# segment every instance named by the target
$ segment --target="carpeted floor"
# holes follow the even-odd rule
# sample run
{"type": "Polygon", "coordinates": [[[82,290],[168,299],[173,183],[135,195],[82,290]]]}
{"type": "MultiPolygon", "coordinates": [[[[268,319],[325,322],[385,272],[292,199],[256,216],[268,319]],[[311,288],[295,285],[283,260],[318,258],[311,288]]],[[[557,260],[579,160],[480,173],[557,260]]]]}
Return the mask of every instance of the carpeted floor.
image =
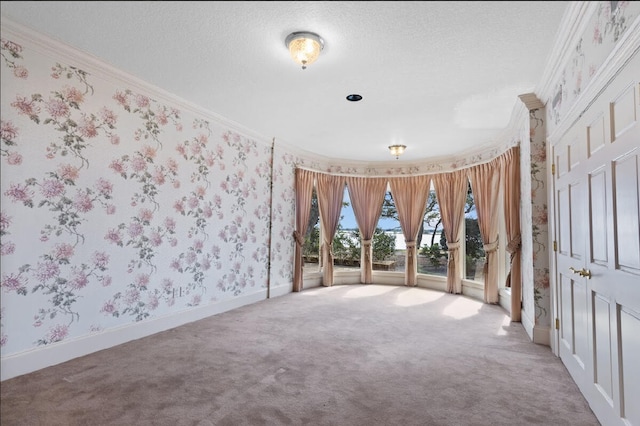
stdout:
{"type": "Polygon", "coordinates": [[[561,362],[547,347],[531,343],[520,323],[510,323],[504,309],[460,296],[419,288],[373,285],[353,285],[317,288],[270,299],[3,382],[1,386],[1,426],[20,425],[332,425],[340,426],[481,425],[572,425],[600,425],[561,362]]]}

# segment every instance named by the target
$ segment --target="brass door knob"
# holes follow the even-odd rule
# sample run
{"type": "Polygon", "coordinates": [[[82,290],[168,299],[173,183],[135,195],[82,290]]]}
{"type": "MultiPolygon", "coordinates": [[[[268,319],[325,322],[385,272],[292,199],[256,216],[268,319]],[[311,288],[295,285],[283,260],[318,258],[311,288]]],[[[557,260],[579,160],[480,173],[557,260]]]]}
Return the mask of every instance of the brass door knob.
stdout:
{"type": "Polygon", "coordinates": [[[588,270],[584,268],[582,268],[578,273],[580,276],[585,277],[589,279],[591,278],[591,272],[588,270]]]}
{"type": "Polygon", "coordinates": [[[576,270],[575,268],[571,267],[569,268],[572,273],[580,275],[581,277],[585,277],[589,279],[591,278],[591,272],[588,270],[584,268],[583,268],[580,270],[576,270]]]}

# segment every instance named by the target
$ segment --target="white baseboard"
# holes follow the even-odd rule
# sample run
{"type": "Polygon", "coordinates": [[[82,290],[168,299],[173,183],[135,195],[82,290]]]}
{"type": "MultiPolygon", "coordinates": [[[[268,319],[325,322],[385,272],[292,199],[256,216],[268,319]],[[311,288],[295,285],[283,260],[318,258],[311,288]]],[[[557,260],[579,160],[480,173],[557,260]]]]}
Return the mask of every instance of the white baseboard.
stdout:
{"type": "Polygon", "coordinates": [[[549,326],[542,326],[536,325],[533,330],[533,342],[537,344],[543,345],[550,346],[550,335],[551,330],[549,326]]]}
{"type": "Polygon", "coordinates": [[[521,317],[521,322],[525,330],[532,342],[542,345],[550,346],[551,340],[551,330],[550,326],[545,326],[535,325],[533,321],[527,314],[523,309],[521,317]]]}
{"type": "Polygon", "coordinates": [[[511,289],[501,288],[499,291],[499,302],[500,306],[504,309],[510,314],[511,314],[511,289]]]}
{"type": "Polygon", "coordinates": [[[103,332],[61,342],[5,357],[0,360],[0,381],[26,374],[79,357],[173,328],[266,299],[266,288],[257,292],[225,301],[191,309],[159,318],[127,325],[107,330],[103,332]]]}
{"type": "Polygon", "coordinates": [[[292,283],[288,284],[290,285],[279,286],[270,288],[269,297],[272,298],[282,296],[284,295],[292,292],[292,283]]]}
{"type": "Polygon", "coordinates": [[[532,341],[534,341],[534,326],[535,328],[534,321],[528,316],[528,312],[523,309],[521,312],[521,323],[526,332],[531,340],[532,341]]]}

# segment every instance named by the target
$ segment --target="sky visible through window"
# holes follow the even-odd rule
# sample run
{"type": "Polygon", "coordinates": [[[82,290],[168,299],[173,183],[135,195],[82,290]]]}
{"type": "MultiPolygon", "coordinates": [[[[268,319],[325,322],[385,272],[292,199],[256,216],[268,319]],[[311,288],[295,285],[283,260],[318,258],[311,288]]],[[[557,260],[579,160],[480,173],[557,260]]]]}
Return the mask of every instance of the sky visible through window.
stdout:
{"type": "MultiPolygon", "coordinates": [[[[349,203],[349,207],[343,207],[341,214],[343,216],[340,223],[341,223],[343,229],[348,230],[354,230],[358,228],[357,224],[349,196],[348,191],[345,186],[343,202],[349,203]]],[[[386,231],[396,231],[401,232],[400,224],[397,220],[390,218],[380,218],[377,226],[386,231]]]]}
{"type": "MultiPolygon", "coordinates": [[[[348,230],[354,230],[358,228],[349,197],[348,189],[345,187],[343,202],[349,203],[349,207],[343,207],[341,214],[342,215],[341,224],[343,229],[348,230]]],[[[378,227],[385,231],[401,232],[400,222],[391,218],[383,218],[381,217],[378,222],[378,227]]],[[[467,214],[467,217],[477,218],[476,210],[474,205],[473,210],[467,214]]]]}

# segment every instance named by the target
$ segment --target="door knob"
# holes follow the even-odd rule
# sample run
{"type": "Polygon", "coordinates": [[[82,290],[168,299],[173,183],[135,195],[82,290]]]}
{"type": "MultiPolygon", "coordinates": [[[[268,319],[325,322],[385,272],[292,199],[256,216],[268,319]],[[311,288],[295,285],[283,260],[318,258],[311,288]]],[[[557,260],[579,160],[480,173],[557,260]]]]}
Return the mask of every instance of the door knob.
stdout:
{"type": "Polygon", "coordinates": [[[577,272],[580,276],[585,277],[588,279],[592,278],[591,277],[591,273],[589,270],[582,268],[581,270],[577,272]]]}
{"type": "Polygon", "coordinates": [[[571,267],[569,268],[572,273],[580,275],[581,277],[585,277],[589,279],[591,278],[591,272],[588,270],[584,268],[583,268],[580,270],[576,270],[575,268],[571,267]]]}

